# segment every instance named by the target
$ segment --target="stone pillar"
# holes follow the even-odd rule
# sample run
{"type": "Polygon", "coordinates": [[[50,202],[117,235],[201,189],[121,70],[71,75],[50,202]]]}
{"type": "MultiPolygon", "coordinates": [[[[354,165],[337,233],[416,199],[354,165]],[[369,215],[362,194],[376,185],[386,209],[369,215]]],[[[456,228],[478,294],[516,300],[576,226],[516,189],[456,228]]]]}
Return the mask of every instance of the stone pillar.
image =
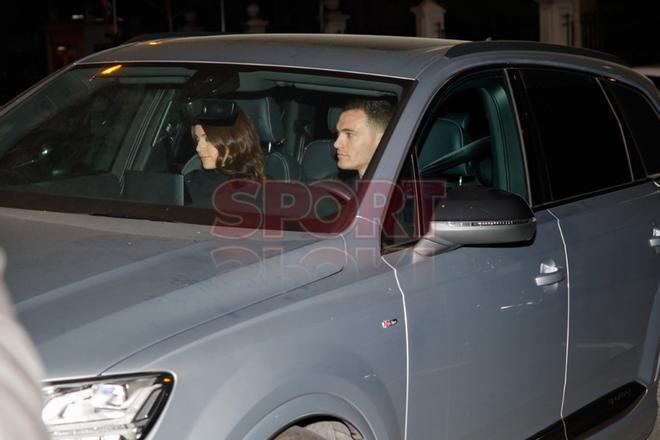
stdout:
{"type": "Polygon", "coordinates": [[[582,45],[581,14],[580,0],[537,0],[539,4],[539,17],[540,41],[543,42],[581,47],[582,45]]]}
{"type": "Polygon", "coordinates": [[[411,8],[416,17],[416,35],[420,37],[445,38],[445,17],[446,9],[438,4],[433,0],[424,0],[418,5],[411,8]]]}
{"type": "Polygon", "coordinates": [[[346,29],[346,23],[350,16],[351,15],[343,14],[339,9],[339,0],[322,0],[324,9],[323,26],[323,33],[345,33],[346,29]]]}
{"type": "Polygon", "coordinates": [[[259,13],[260,9],[257,3],[253,1],[249,3],[246,9],[248,17],[248,19],[243,25],[246,33],[265,33],[268,25],[269,21],[260,18],[259,13]]]}
{"type": "Polygon", "coordinates": [[[197,23],[197,15],[195,11],[187,11],[183,14],[184,20],[183,25],[176,30],[178,31],[189,32],[202,31],[204,28],[197,23]]]}
{"type": "Polygon", "coordinates": [[[582,46],[592,48],[590,49],[604,50],[603,37],[600,31],[597,9],[597,0],[581,0],[581,30],[582,46]]]}

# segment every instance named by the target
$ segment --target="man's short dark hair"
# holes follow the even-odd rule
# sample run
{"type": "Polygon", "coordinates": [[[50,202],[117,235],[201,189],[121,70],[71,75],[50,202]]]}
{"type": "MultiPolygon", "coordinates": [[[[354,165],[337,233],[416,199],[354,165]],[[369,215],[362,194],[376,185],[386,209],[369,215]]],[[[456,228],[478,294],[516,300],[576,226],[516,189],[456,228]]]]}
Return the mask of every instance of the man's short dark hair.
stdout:
{"type": "Polygon", "coordinates": [[[342,110],[343,112],[353,110],[361,110],[365,112],[370,124],[379,130],[384,132],[394,112],[394,107],[390,102],[383,100],[356,99],[349,102],[342,110]]]}

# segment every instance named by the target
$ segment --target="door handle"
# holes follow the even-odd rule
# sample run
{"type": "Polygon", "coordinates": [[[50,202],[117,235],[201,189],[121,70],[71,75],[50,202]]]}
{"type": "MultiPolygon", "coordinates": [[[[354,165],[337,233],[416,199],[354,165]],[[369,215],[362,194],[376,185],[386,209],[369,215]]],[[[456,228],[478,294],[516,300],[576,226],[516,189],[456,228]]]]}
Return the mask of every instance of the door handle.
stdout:
{"type": "Polygon", "coordinates": [[[649,241],[650,246],[654,248],[660,247],[660,228],[656,227],[653,230],[653,234],[651,239],[649,241]]]}
{"type": "Polygon", "coordinates": [[[535,277],[535,281],[536,285],[540,287],[555,284],[561,281],[565,278],[565,272],[564,268],[557,266],[553,263],[541,263],[540,268],[540,273],[535,277]]]}

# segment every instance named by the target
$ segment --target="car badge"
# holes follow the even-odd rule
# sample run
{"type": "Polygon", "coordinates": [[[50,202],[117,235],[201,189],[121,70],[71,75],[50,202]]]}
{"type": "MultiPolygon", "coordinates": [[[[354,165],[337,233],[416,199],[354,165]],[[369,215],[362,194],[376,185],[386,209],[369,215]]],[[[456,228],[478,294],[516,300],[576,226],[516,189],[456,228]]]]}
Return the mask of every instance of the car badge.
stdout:
{"type": "Polygon", "coordinates": [[[382,328],[387,329],[391,327],[395,326],[398,324],[398,320],[396,319],[387,319],[389,320],[384,320],[381,325],[382,325],[382,328]]]}

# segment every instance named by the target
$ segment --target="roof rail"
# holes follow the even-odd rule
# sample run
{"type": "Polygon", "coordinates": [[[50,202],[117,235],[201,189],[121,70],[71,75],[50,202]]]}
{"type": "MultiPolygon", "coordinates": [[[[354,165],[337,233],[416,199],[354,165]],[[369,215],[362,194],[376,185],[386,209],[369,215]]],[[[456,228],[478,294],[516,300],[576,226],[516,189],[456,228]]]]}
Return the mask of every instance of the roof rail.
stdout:
{"type": "Polygon", "coordinates": [[[452,58],[464,55],[486,52],[512,50],[524,51],[527,50],[559,53],[584,56],[603,60],[626,66],[631,66],[621,58],[611,54],[595,50],[568,46],[530,41],[500,40],[490,40],[488,41],[482,41],[461,43],[454,46],[447,50],[445,57],[452,58]]]}
{"type": "Polygon", "coordinates": [[[126,41],[121,44],[125,44],[164,39],[174,38],[193,37],[209,36],[228,35],[234,33],[222,32],[214,32],[192,31],[189,32],[169,32],[155,33],[143,34],[133,37],[126,41]]]}

